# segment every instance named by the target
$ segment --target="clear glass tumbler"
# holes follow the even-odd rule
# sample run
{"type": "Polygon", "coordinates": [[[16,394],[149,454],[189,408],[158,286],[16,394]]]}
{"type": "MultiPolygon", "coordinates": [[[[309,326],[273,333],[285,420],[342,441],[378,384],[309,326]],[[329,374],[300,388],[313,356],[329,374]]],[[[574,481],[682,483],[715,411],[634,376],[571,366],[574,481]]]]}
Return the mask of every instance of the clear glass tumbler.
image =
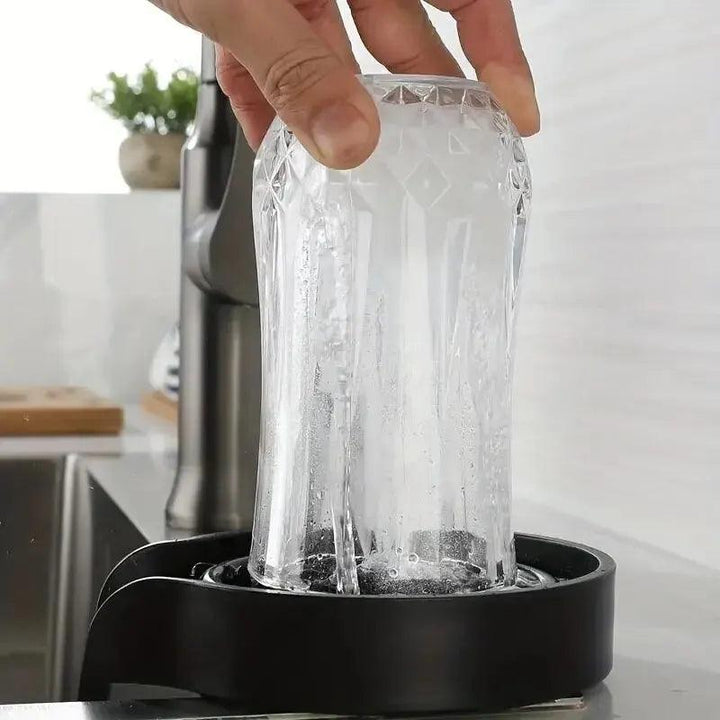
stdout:
{"type": "Polygon", "coordinates": [[[443,594],[475,591],[514,583],[516,569],[510,519],[510,456],[512,336],[530,193],[530,178],[523,145],[511,122],[484,85],[470,80],[386,75],[362,78],[380,110],[381,140],[371,159],[353,171],[332,171],[315,162],[281,122],[275,121],[258,154],[255,168],[254,215],[262,332],[262,422],[256,509],[249,569],[254,578],[265,586],[293,591],[317,590],[350,594],[443,594]]]}

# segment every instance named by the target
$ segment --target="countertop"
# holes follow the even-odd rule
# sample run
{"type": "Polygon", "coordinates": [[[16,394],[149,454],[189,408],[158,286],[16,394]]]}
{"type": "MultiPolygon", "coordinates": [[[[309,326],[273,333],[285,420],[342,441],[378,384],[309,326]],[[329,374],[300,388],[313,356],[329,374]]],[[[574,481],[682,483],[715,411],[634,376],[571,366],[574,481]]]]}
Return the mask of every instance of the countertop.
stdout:
{"type": "Polygon", "coordinates": [[[177,447],[176,435],[171,425],[167,422],[148,414],[139,406],[125,406],[125,427],[118,436],[36,436],[0,437],[0,457],[53,456],[71,454],[93,457],[98,456],[131,456],[139,453],[151,457],[160,457],[173,453],[177,447]]]}
{"type": "MultiPolygon", "coordinates": [[[[616,592],[615,652],[614,668],[607,681],[587,694],[583,708],[543,711],[542,718],[597,720],[712,720],[720,716],[720,573],[596,525],[586,519],[565,514],[519,494],[513,501],[514,524],[517,530],[568,538],[600,548],[613,556],[618,564],[616,592]]],[[[88,470],[150,542],[170,538],[163,524],[163,508],[172,483],[175,459],[175,442],[169,425],[150,419],[138,410],[128,411],[128,429],[124,437],[111,439],[71,438],[0,440],[0,455],[83,453],[88,470]]],[[[136,720],[154,718],[239,717],[232,708],[189,699],[168,701],[141,701],[130,703],[71,703],[0,706],[0,718],[132,718],[136,720]]],[[[525,717],[525,713],[515,712],[504,717],[525,717]]],[[[678,518],[678,523],[692,523],[692,518],[678,518]]]]}

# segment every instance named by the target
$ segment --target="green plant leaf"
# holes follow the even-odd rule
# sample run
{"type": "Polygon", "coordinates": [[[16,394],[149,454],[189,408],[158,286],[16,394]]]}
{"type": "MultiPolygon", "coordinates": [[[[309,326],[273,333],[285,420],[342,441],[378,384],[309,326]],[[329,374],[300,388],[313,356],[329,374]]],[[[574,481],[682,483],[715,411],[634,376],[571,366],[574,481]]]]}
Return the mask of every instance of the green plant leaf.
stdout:
{"type": "Polygon", "coordinates": [[[160,86],[157,73],[151,63],[147,63],[135,80],[131,82],[126,75],[122,75],[112,72],[107,75],[109,86],[103,89],[90,91],[90,100],[113,117],[121,121],[130,132],[188,133],[194,120],[197,102],[198,86],[198,79],[196,74],[188,68],[180,68],[173,73],[165,87],[160,86]]]}

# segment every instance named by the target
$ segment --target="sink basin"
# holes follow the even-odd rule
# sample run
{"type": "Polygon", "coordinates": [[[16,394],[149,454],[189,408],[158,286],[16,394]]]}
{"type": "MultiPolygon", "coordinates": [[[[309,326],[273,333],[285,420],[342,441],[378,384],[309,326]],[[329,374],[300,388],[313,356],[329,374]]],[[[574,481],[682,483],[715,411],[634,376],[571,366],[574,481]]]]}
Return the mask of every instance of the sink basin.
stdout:
{"type": "Polygon", "coordinates": [[[0,459],[0,690],[0,703],[60,701],[74,699],[82,661],[86,634],[102,583],[113,566],[128,553],[146,542],[144,537],[84,468],[83,461],[75,456],[50,458],[0,459]]]}

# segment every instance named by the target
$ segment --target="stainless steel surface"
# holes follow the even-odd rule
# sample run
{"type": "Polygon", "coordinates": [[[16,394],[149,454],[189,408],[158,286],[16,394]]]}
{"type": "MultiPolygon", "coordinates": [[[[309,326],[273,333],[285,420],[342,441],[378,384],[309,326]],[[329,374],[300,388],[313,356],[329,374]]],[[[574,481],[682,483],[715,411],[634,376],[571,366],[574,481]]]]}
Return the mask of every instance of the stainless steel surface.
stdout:
{"type": "MultiPolygon", "coordinates": [[[[155,700],[134,702],[78,703],[15,706],[11,709],[0,708],[0,717],[42,719],[46,717],[58,720],[207,720],[214,719],[237,720],[340,720],[339,716],[323,716],[307,714],[267,715],[244,715],[239,711],[203,700],[182,700],[155,700]]],[[[539,716],[550,720],[554,718],[571,720],[581,717],[576,713],[583,710],[584,702],[576,697],[511,712],[482,716],[486,720],[514,717],[539,716]]],[[[479,716],[465,715],[454,715],[451,720],[468,720],[479,716]]],[[[583,716],[592,720],[598,716],[583,716]]]]}
{"type": "Polygon", "coordinates": [[[148,542],[154,542],[188,536],[185,532],[172,530],[166,526],[164,509],[169,494],[173,486],[178,458],[175,453],[134,453],[116,457],[94,457],[85,459],[87,470],[94,482],[98,483],[113,500],[117,506],[148,542]]]}
{"type": "Polygon", "coordinates": [[[4,585],[0,597],[0,702],[23,702],[70,699],[74,697],[84,648],[85,636],[98,592],[108,572],[128,552],[144,543],[145,539],[104,491],[88,475],[82,462],[74,456],[46,459],[5,459],[0,462],[0,576],[4,585]]]}
{"type": "Polygon", "coordinates": [[[200,79],[202,83],[215,81],[216,77],[215,64],[215,51],[213,42],[204,37],[203,36],[201,43],[201,66],[200,79]]]}
{"type": "Polygon", "coordinates": [[[522,565],[518,565],[516,584],[517,587],[532,587],[549,585],[557,582],[555,578],[542,570],[528,566],[522,565]]]}
{"type": "Polygon", "coordinates": [[[175,529],[197,531],[251,528],[256,480],[260,414],[260,330],[251,207],[253,153],[247,145],[227,102],[214,78],[212,45],[203,39],[203,67],[195,130],[184,151],[182,188],[183,192],[181,310],[179,453],[176,481],[165,511],[169,526],[175,529]]]}
{"type": "MultiPolygon", "coordinates": [[[[221,717],[225,720],[231,720],[244,716],[234,713],[226,707],[202,700],[180,699],[178,700],[143,700],[130,702],[118,701],[83,703],[76,702],[57,704],[50,703],[7,706],[0,706],[0,718],[26,720],[42,720],[47,717],[56,720],[207,720],[221,717]]],[[[296,718],[309,720],[312,716],[303,715],[296,718]]],[[[283,716],[282,720],[287,720],[297,716],[283,716]]]]}

